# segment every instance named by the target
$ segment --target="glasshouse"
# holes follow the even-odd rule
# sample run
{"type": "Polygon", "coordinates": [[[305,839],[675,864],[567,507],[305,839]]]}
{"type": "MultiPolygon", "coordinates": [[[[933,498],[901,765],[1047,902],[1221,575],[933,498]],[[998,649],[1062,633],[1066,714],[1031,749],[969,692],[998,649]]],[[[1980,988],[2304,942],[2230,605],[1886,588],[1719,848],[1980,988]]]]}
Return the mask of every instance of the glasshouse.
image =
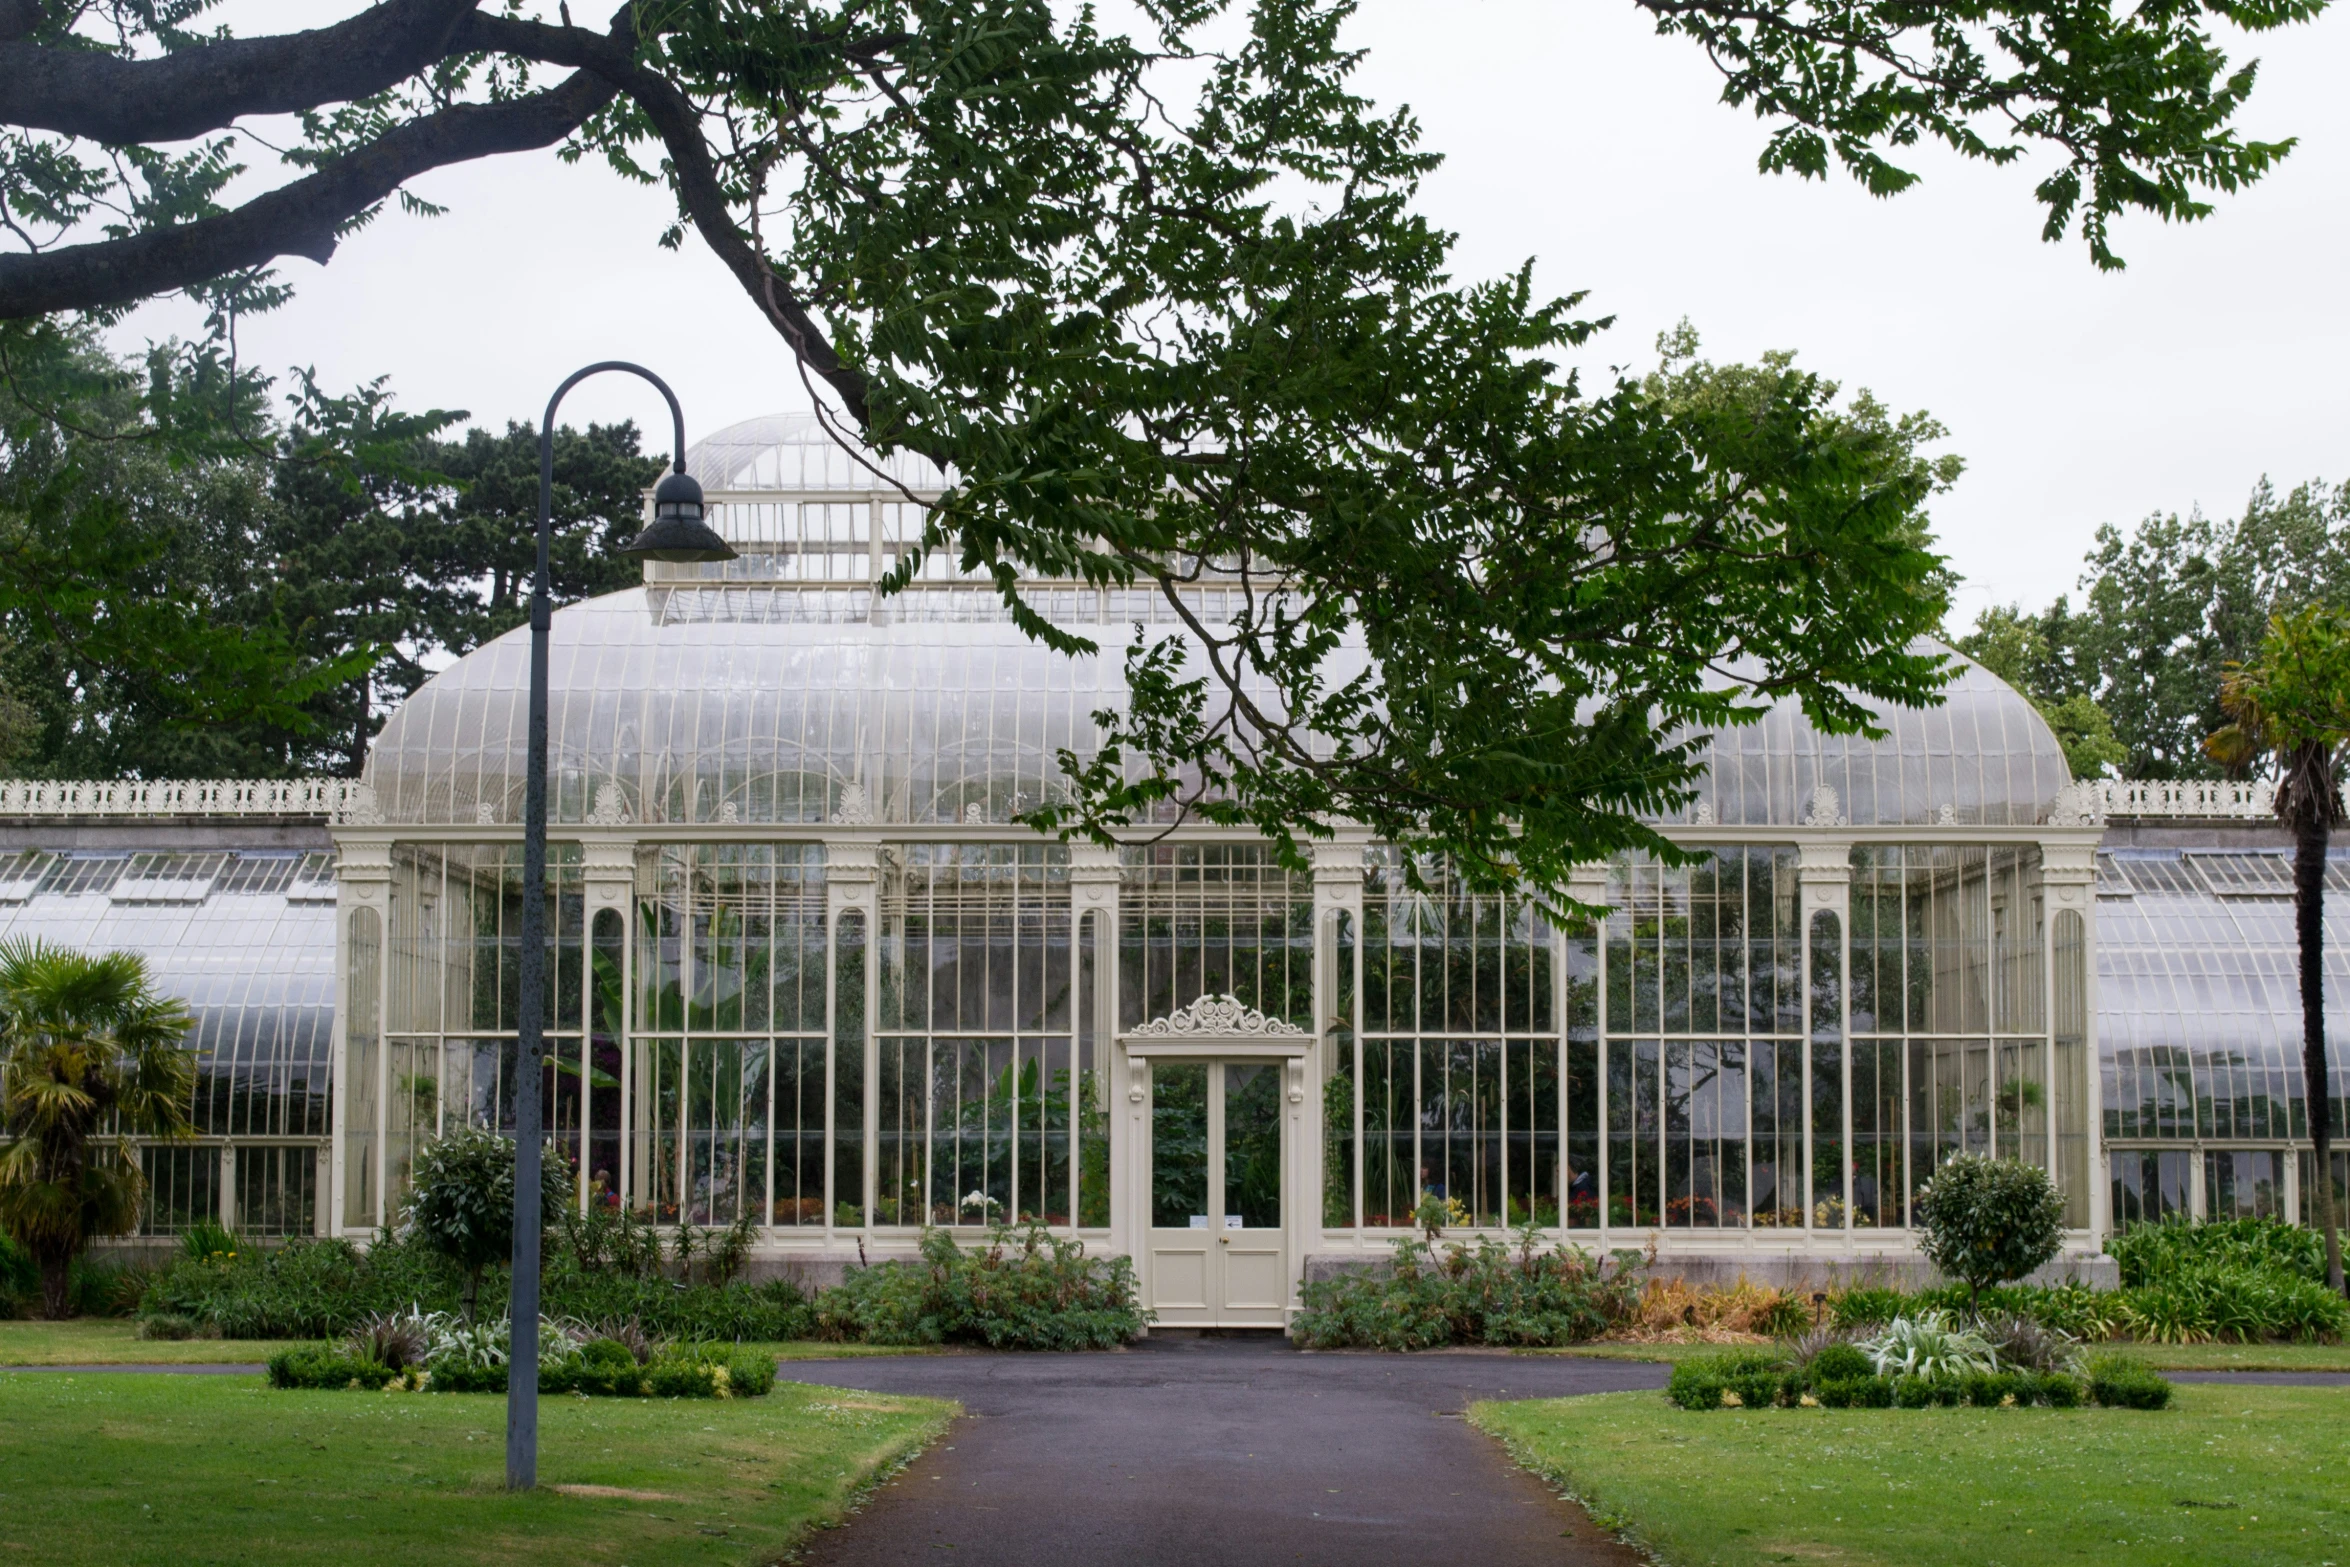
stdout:
{"type": "MultiPolygon", "coordinates": [[[[1432,1197],[1456,1230],[1535,1224],[1594,1248],[1654,1247],[1680,1267],[1788,1279],[1905,1260],[1911,1196],[1942,1159],[1971,1150],[2043,1164],[2065,1194],[2078,1259],[2115,1223],[2169,1212],[2297,1214],[2308,1182],[2287,863],[2260,786],[2077,783],[2032,705],[1972,664],[1935,709],[1886,711],[1880,740],[1819,734],[1790,706],[1713,740],[1707,788],[1666,830],[1696,862],[1589,865],[1575,890],[1605,921],[1555,925],[1526,901],[1449,890],[1440,865],[1408,887],[1395,849],[1342,832],[1293,870],[1245,834],[1169,822],[1119,851],[1050,841],[1012,821],[1094,744],[1093,713],[1120,700],[1118,648],[1169,617],[1153,594],[1038,582],[1033,600],[1058,622],[1100,627],[1101,658],[1053,654],[1010,625],[993,590],[931,558],[902,593],[878,593],[939,476],[911,462],[852,462],[811,419],[779,415],[723,430],[688,453],[736,561],[647,567],[644,585],[558,611],[552,627],[549,1131],[579,1172],[580,1202],[624,1206],[661,1224],[760,1225],[762,1265],[819,1274],[912,1249],[922,1228],[1036,1220],[1133,1259],[1161,1325],[1280,1326],[1303,1277],[1380,1254],[1432,1197]]],[[[366,1235],[395,1217],[417,1147],[450,1126],[511,1118],[528,644],[519,631],[454,662],[391,716],[354,784],[0,784],[0,932],[148,949],[201,1014],[200,1146],[150,1149],[152,1230],[216,1215],[253,1229],[366,1235]]]]}

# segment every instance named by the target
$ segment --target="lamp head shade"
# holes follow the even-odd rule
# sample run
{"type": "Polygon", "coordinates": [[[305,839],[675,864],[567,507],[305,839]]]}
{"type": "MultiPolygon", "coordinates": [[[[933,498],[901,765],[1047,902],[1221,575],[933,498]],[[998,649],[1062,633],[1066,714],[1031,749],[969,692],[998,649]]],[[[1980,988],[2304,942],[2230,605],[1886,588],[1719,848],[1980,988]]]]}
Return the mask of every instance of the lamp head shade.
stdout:
{"type": "Polygon", "coordinates": [[[664,475],[655,489],[652,523],[620,549],[620,554],[670,563],[718,562],[734,559],[737,552],[704,521],[704,502],[699,482],[681,470],[664,475]]]}

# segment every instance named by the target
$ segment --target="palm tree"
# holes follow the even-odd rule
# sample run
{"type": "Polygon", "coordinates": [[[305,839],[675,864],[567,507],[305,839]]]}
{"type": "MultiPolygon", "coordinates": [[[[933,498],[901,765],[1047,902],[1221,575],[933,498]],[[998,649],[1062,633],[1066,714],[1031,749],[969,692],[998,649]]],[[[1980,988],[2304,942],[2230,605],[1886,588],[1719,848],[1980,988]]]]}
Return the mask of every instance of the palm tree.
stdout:
{"type": "Polygon", "coordinates": [[[2231,722],[2205,740],[2207,755],[2238,772],[2267,757],[2276,768],[2275,813],[2293,834],[2299,981],[2303,1019],[2305,1093],[2314,1157],[2315,1216],[2324,1241],[2330,1287],[2340,1294],[2344,1284],[2338,1228],[2332,1202],[2330,1103],[2324,1027],[2322,910],[2329,834],[2346,821],[2337,768],[2350,741],[2350,618],[2331,608],[2317,606],[2273,617],[2257,663],[2228,667],[2220,702],[2231,722]]]}
{"type": "Polygon", "coordinates": [[[53,1320],[69,1314],[68,1277],[72,1262],[96,1237],[127,1234],[137,1226],[146,1182],[132,1136],[175,1137],[189,1133],[193,1062],[183,1043],[192,1019],[179,1001],[156,993],[140,955],[124,952],[92,955],[30,939],[0,944],[0,1212],[0,1225],[41,1267],[45,1313],[53,1320]]]}

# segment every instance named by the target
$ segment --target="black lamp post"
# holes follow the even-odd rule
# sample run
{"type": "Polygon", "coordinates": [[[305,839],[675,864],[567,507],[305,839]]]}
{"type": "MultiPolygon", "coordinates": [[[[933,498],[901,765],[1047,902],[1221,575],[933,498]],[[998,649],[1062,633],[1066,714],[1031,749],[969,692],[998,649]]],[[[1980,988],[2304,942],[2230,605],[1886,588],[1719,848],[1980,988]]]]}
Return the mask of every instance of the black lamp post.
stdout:
{"type": "Polygon", "coordinates": [[[551,517],[554,423],[558,406],[573,385],[599,372],[622,371],[642,377],[662,393],[673,417],[674,465],[655,488],[653,521],[620,553],[659,561],[696,562],[730,560],[736,554],[705,522],[701,486],[685,472],[684,422],[678,399],[656,374],[629,362],[607,361],[575,371],[553,393],[542,421],[536,555],[529,618],[531,638],[515,1106],[516,1153],[506,1478],[510,1491],[535,1488],[537,1465],[538,1366],[541,1224],[543,1048],[546,923],[545,888],[547,808],[551,517]]]}

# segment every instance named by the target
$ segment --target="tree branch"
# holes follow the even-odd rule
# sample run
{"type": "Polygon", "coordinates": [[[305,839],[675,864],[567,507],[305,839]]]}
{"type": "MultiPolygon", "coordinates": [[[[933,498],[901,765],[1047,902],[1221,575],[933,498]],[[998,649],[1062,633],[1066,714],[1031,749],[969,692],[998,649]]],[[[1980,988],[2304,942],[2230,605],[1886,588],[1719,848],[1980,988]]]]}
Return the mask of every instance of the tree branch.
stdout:
{"type": "Polygon", "coordinates": [[[297,112],[383,92],[452,52],[454,33],[479,0],[384,0],[345,22],[321,29],[254,39],[226,39],[147,59],[127,59],[94,50],[61,49],[22,41],[21,13],[39,9],[28,0],[0,6],[0,121],[2,123],[118,144],[187,140],[225,128],[240,116],[297,112]]]}
{"type": "Polygon", "coordinates": [[[617,87],[636,103],[663,142],[674,171],[679,199],[699,234],[768,317],[802,362],[826,382],[861,428],[870,430],[869,386],[863,374],[844,364],[805,302],[780,279],[738,225],[703,136],[699,111],[671,81],[640,63],[628,42],[580,28],[551,26],[476,13],[460,31],[467,46],[593,71],[617,87]]]}
{"type": "Polygon", "coordinates": [[[0,257],[0,319],[129,303],[294,254],[323,263],[333,254],[344,225],[390,195],[404,182],[432,169],[488,156],[545,147],[565,138],[615,95],[610,82],[583,71],[550,90],[500,104],[460,104],[391,130],[372,144],[305,177],[216,216],[100,242],[0,257]]]}

